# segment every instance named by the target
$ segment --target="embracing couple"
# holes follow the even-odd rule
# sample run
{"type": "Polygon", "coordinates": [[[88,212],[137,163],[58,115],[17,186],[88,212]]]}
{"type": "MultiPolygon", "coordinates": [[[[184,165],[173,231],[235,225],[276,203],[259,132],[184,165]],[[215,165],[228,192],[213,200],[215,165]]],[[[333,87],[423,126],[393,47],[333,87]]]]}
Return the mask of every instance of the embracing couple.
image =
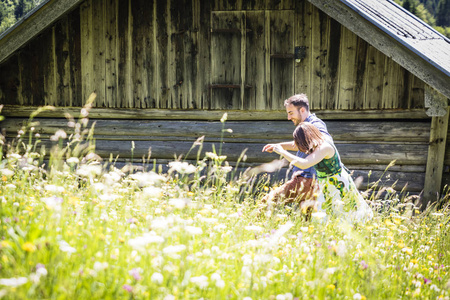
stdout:
{"type": "Polygon", "coordinates": [[[309,102],[306,94],[298,94],[287,99],[284,103],[288,117],[294,124],[296,128],[293,134],[293,141],[264,145],[262,152],[276,152],[285,158],[294,166],[292,178],[282,185],[269,193],[262,201],[266,202],[282,200],[286,202],[294,202],[301,201],[304,206],[313,207],[319,211],[345,218],[351,221],[364,221],[372,218],[374,214],[357,189],[350,175],[342,163],[338,152],[324,122],[309,111],[309,102]],[[297,151],[296,156],[288,151],[297,151]]]}

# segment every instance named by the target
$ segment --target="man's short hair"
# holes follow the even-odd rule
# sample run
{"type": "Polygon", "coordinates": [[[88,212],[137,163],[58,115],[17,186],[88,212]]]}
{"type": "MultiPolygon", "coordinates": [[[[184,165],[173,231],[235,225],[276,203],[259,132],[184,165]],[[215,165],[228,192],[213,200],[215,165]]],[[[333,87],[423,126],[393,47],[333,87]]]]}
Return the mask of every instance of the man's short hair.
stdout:
{"type": "Polygon", "coordinates": [[[306,94],[297,94],[290,97],[284,101],[284,106],[287,106],[291,104],[298,108],[304,107],[308,112],[309,110],[309,102],[306,94]]]}

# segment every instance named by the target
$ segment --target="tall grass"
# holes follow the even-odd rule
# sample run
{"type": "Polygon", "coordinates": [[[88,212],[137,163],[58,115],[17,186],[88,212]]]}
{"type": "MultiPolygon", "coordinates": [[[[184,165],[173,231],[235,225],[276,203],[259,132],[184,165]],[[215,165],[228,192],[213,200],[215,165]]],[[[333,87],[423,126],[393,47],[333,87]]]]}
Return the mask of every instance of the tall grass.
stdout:
{"type": "Polygon", "coordinates": [[[259,213],[258,201],[269,189],[267,178],[257,181],[236,172],[227,162],[224,154],[211,152],[201,157],[202,139],[198,140],[191,150],[198,151],[197,164],[180,160],[169,163],[167,172],[151,169],[132,172],[133,168],[117,169],[113,163],[103,163],[95,153],[92,128],[86,128],[89,104],[78,121],[68,116],[69,130],[59,132],[52,137],[56,145],[47,152],[39,147],[40,142],[35,133],[36,123],[32,120],[21,130],[19,140],[6,149],[0,164],[1,181],[0,212],[0,298],[5,299],[407,299],[416,297],[422,299],[449,299],[450,240],[448,235],[450,215],[446,206],[439,210],[431,208],[422,213],[391,189],[380,199],[371,192],[369,201],[375,206],[375,219],[363,224],[351,224],[331,216],[326,222],[318,212],[307,222],[291,207],[278,207],[270,214],[259,213]]]}

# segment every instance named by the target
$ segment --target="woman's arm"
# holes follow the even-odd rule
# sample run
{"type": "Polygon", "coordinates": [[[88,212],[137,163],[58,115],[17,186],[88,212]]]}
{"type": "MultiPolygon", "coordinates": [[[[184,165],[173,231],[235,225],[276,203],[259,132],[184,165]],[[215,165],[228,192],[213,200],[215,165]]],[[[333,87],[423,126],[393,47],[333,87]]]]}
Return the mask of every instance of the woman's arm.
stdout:
{"type": "Polygon", "coordinates": [[[290,162],[301,169],[306,169],[313,166],[317,164],[325,158],[330,158],[334,155],[335,151],[333,147],[328,143],[324,143],[317,148],[314,152],[310,154],[305,158],[301,158],[294,155],[285,150],[279,145],[275,145],[273,150],[277,153],[281,155],[285,158],[290,162]]]}
{"type": "Polygon", "coordinates": [[[274,151],[274,147],[277,145],[280,145],[284,150],[297,151],[298,149],[296,146],[294,141],[290,142],[284,142],[276,144],[268,144],[263,147],[262,152],[268,152],[270,153],[274,151]]]}

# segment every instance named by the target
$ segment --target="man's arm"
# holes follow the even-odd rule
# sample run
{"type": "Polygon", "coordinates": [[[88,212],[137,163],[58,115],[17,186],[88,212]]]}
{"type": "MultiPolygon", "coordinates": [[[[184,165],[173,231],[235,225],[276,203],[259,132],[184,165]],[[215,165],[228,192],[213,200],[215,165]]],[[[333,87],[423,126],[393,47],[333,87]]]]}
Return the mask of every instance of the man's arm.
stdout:
{"type": "Polygon", "coordinates": [[[291,151],[298,151],[298,149],[296,146],[294,141],[289,141],[291,142],[285,142],[274,144],[268,144],[263,147],[262,152],[267,152],[272,153],[274,150],[275,145],[280,145],[284,150],[291,151]]]}

